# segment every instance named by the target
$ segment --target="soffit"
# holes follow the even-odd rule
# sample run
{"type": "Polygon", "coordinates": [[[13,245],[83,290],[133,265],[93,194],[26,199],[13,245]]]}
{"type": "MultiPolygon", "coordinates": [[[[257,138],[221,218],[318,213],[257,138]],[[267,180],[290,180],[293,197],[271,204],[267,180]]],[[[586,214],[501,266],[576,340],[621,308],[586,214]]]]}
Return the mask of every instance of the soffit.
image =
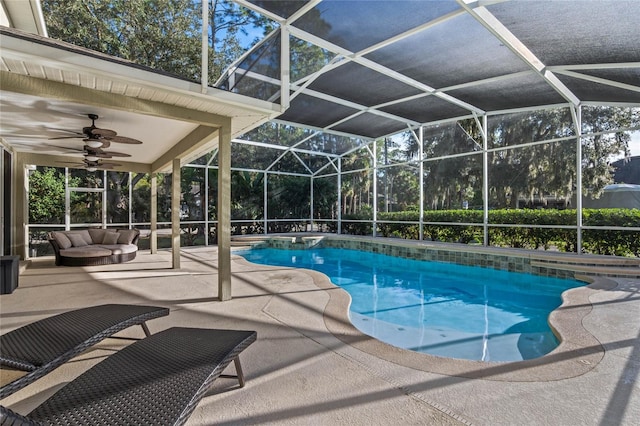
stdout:
{"type": "Polygon", "coordinates": [[[191,152],[183,161],[187,161],[212,149],[218,143],[216,130],[227,118],[231,120],[232,137],[243,133],[268,119],[280,111],[278,105],[209,87],[203,93],[201,84],[184,80],[86,49],[0,26],[2,48],[0,66],[3,76],[0,80],[2,117],[0,121],[0,136],[14,151],[74,156],[83,159],[76,151],[84,145],[81,139],[59,141],[49,139],[70,134],[64,129],[82,132],[82,128],[91,124],[86,114],[91,113],[101,116],[95,126],[111,129],[122,135],[143,141],[142,145],[111,144],[110,150],[125,152],[132,155],[130,161],[150,165],[197,128],[202,126],[211,128],[213,138],[195,152],[191,152]]]}

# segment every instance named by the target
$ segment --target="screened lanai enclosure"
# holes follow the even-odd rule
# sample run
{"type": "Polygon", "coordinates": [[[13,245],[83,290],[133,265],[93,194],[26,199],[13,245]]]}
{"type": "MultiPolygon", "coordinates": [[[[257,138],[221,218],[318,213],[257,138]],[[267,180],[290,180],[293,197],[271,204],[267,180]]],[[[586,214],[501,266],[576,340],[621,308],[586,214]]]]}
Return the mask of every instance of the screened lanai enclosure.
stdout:
{"type": "MultiPolygon", "coordinates": [[[[232,3],[261,17],[265,36],[215,76],[203,54],[202,69],[179,78],[204,81],[215,88],[280,105],[280,111],[258,125],[231,136],[231,232],[235,235],[322,232],[509,247],[632,256],[640,256],[640,207],[583,208],[584,199],[598,199],[608,184],[622,183],[612,162],[632,160],[631,146],[640,133],[640,33],[637,27],[640,1],[482,1],[460,0],[424,1],[263,1],[239,0],[232,3]]],[[[29,236],[32,255],[48,254],[41,235],[53,229],[93,226],[150,228],[150,174],[115,171],[89,172],[72,168],[37,166],[31,172],[31,182],[46,181],[48,175],[65,184],[57,188],[60,204],[56,214],[37,215],[37,205],[30,206],[29,236]]],[[[182,246],[217,244],[218,149],[187,160],[181,169],[180,222],[182,246]]],[[[158,228],[171,228],[171,173],[158,173],[158,228]]],[[[160,238],[159,245],[169,247],[171,241],[160,238]]]]}
{"type": "MultiPolygon", "coordinates": [[[[581,209],[576,189],[578,153],[596,150],[599,143],[606,144],[621,136],[614,122],[591,123],[581,137],[574,136],[570,112],[564,107],[486,117],[490,137],[484,145],[474,119],[423,127],[413,132],[371,141],[334,135],[270,122],[232,142],[231,205],[232,235],[314,232],[324,232],[541,249],[577,250],[581,234],[583,251],[596,253],[636,255],[640,243],[639,210],[627,208],[581,209]],[[525,132],[534,139],[526,143],[511,143],[505,135],[517,131],[525,132]]],[[[69,226],[101,226],[103,218],[107,227],[133,227],[144,229],[150,226],[150,175],[108,171],[93,173],[67,168],[67,192],[60,192],[60,202],[67,202],[69,226]]],[[[216,244],[217,154],[215,150],[181,168],[181,244],[186,246],[216,244]]],[[[171,226],[171,175],[161,175],[158,191],[158,226],[169,230],[171,226]]],[[[60,209],[58,217],[47,216],[53,223],[31,226],[37,253],[47,254],[49,249],[36,235],[65,227],[64,210],[60,209]]],[[[65,169],[38,168],[38,173],[56,173],[65,177],[65,169]]],[[[583,174],[590,173],[587,154],[582,154],[581,169],[583,174]]],[[[633,109],[615,108],[617,115],[638,114],[633,109]]],[[[160,238],[160,247],[170,247],[170,238],[160,238]]],[[[584,115],[596,113],[600,108],[588,108],[584,115]]],[[[585,187],[583,194],[594,194],[585,187]]]]}

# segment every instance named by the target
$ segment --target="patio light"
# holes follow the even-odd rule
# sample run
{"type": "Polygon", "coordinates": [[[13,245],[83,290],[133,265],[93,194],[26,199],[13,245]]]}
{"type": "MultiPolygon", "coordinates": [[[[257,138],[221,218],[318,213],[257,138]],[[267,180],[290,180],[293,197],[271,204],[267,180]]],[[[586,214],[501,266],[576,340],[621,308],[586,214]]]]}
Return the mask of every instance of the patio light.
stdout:
{"type": "Polygon", "coordinates": [[[87,145],[92,148],[98,148],[102,146],[103,144],[101,140],[95,139],[84,139],[84,142],[86,142],[86,146],[87,145]]]}

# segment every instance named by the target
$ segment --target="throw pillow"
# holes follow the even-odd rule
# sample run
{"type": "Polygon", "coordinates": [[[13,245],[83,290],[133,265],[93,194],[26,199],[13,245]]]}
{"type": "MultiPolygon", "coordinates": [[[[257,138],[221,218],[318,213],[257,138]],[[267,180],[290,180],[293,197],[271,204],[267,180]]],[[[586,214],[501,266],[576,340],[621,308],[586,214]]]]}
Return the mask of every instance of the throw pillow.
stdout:
{"type": "Polygon", "coordinates": [[[76,232],[80,233],[87,244],[88,245],[89,245],[93,244],[93,241],[90,234],[89,234],[88,230],[81,230],[76,232]]]}
{"type": "Polygon", "coordinates": [[[137,234],[137,231],[132,229],[133,230],[119,230],[118,233],[119,233],[118,244],[132,244],[133,239],[134,239],[137,234]]]}
{"type": "Polygon", "coordinates": [[[88,231],[91,237],[93,245],[94,244],[101,244],[103,241],[105,233],[108,232],[106,229],[89,229],[88,231]]]}
{"type": "Polygon", "coordinates": [[[88,230],[84,229],[82,230],[77,230],[67,231],[64,233],[68,236],[72,234],[76,235],[80,235],[84,240],[87,246],[93,244],[93,241],[90,234],[89,234],[88,230]]]}
{"type": "Polygon", "coordinates": [[[77,233],[68,233],[67,235],[68,239],[72,242],[73,247],[84,247],[89,245],[85,240],[81,234],[77,233]]]}
{"type": "Polygon", "coordinates": [[[101,243],[103,244],[110,245],[114,245],[118,243],[119,235],[118,233],[114,232],[105,232],[103,239],[101,243]]]}
{"type": "Polygon", "coordinates": [[[52,236],[55,241],[56,241],[60,248],[61,249],[67,249],[71,247],[72,246],[72,242],[70,240],[64,233],[60,232],[52,232],[52,236]]]}

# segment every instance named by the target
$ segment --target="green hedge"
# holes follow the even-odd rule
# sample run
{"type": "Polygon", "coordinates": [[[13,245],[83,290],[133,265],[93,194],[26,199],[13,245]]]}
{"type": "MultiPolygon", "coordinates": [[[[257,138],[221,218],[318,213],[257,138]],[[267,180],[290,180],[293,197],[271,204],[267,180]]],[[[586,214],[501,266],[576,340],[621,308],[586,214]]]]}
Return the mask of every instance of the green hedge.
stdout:
{"type": "MultiPolygon", "coordinates": [[[[489,244],[495,246],[546,250],[554,246],[561,251],[576,252],[577,237],[575,229],[540,228],[534,225],[555,225],[576,226],[576,210],[564,210],[544,209],[538,210],[523,209],[519,210],[489,210],[489,224],[501,224],[514,225],[525,224],[534,226],[533,228],[517,226],[503,227],[489,226],[489,244]]],[[[482,211],[471,210],[424,211],[424,222],[477,223],[477,225],[424,224],[424,238],[437,241],[466,243],[483,242],[482,211]]],[[[587,253],[627,256],[640,256],[640,232],[619,230],[597,230],[585,229],[582,234],[583,240],[583,251],[587,253]]],[[[640,227],[640,209],[583,209],[583,226],[640,227]]],[[[410,239],[419,239],[419,225],[410,223],[378,223],[378,230],[382,236],[410,239]]],[[[349,222],[349,220],[371,220],[370,212],[363,215],[352,215],[343,217],[343,232],[356,235],[371,235],[371,224],[365,223],[349,222]]],[[[406,212],[378,213],[378,221],[409,222],[419,222],[419,212],[407,211],[406,212]]]]}

